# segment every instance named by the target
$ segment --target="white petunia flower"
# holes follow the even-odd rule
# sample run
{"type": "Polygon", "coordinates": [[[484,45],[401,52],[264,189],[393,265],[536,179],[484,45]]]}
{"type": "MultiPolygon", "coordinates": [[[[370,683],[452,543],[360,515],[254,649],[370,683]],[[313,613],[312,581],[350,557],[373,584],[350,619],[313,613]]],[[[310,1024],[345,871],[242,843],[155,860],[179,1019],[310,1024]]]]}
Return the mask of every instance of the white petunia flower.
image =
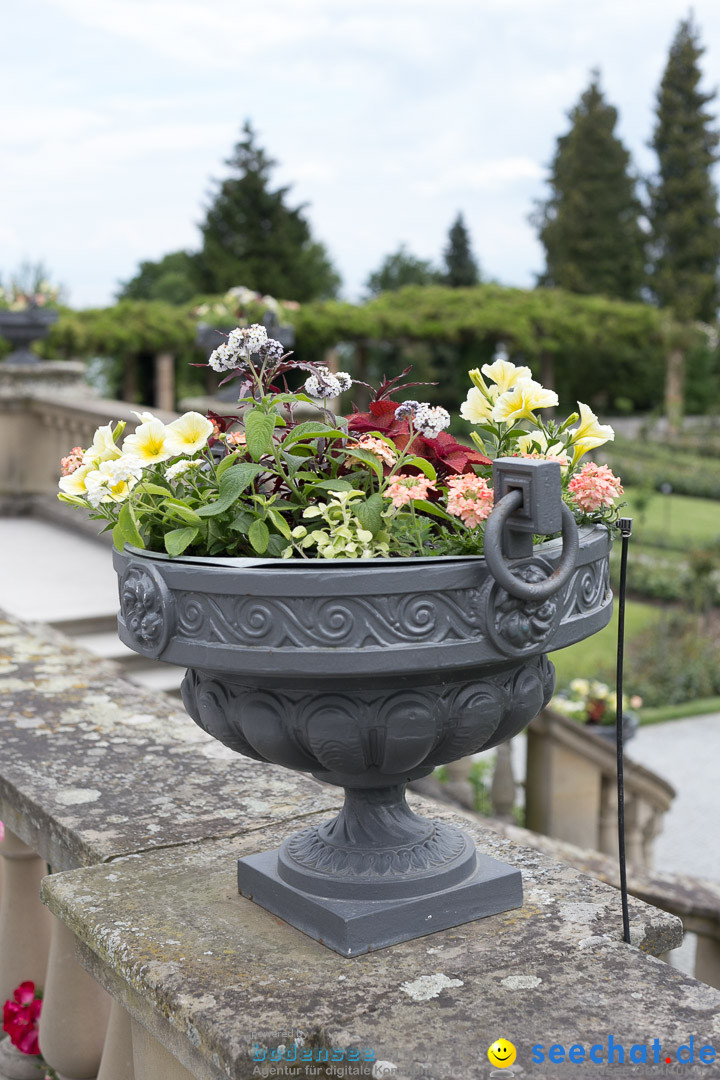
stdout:
{"type": "Polygon", "coordinates": [[[197,471],[203,471],[209,467],[207,462],[200,459],[189,460],[185,459],[175,463],[167,468],[164,472],[164,476],[170,482],[174,481],[190,472],[197,471]]]}

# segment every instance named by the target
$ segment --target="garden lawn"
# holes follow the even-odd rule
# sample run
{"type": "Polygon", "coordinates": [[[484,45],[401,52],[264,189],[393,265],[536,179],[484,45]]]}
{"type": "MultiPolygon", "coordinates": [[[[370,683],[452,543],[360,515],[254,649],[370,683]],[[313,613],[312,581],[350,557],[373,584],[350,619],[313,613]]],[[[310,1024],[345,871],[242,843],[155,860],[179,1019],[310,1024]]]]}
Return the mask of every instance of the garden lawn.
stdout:
{"type": "MultiPolygon", "coordinates": [[[[574,645],[550,654],[550,658],[556,667],[558,689],[567,686],[573,678],[594,678],[614,685],[617,650],[617,600],[611,622],[604,630],[574,645]]],[[[657,605],[628,600],[626,604],[626,646],[654,622],[659,621],[663,616],[663,609],[657,605]]],[[[626,683],[625,692],[632,695],[634,689],[626,683]]]]}
{"type": "MultiPolygon", "coordinates": [[[[659,542],[662,546],[676,548],[686,552],[693,548],[706,546],[720,540],[720,501],[677,495],[665,495],[653,492],[643,510],[634,505],[636,489],[626,488],[624,499],[628,504],[620,513],[633,518],[633,543],[652,545],[659,542]]],[[[639,499],[647,499],[647,495],[643,492],[639,499]]]]}

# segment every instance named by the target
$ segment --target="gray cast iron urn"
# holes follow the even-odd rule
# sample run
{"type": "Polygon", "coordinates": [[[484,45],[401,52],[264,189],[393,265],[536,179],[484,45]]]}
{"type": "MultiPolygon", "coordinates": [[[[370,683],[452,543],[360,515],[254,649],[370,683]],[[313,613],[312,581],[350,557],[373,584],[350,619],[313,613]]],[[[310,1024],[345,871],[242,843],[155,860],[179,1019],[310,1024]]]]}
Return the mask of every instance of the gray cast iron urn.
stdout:
{"type": "Polygon", "coordinates": [[[207,732],[243,755],[304,772],[345,789],[345,805],[335,820],[294,833],[278,850],[261,852],[238,860],[239,892],[342,955],[351,956],[522,905],[521,873],[478,851],[464,830],[414,814],[405,802],[405,785],[441,765],[512,739],[546,705],[554,690],[554,670],[546,654],[584,638],[606,626],[611,614],[608,562],[610,536],[604,525],[579,530],[560,498],[560,467],[556,463],[507,458],[495,463],[496,506],[486,524],[485,557],[325,561],[169,557],[130,548],[113,554],[120,581],[119,637],[137,653],[187,667],[182,696],[190,716],[207,732]],[[532,534],[554,534],[562,528],[562,538],[532,548],[532,534]]]}

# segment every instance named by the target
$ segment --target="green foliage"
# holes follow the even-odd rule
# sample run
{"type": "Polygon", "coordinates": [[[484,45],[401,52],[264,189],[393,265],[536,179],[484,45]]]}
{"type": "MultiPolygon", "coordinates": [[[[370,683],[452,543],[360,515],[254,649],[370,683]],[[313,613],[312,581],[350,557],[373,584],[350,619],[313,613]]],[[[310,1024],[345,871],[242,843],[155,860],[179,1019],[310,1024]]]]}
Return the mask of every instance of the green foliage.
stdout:
{"type": "Polygon", "coordinates": [[[403,244],[396,253],[386,256],[378,269],[369,275],[366,285],[370,297],[389,292],[395,292],[409,285],[424,286],[439,283],[441,276],[430,261],[423,260],[411,254],[403,244]]]}
{"type": "Polygon", "coordinates": [[[465,224],[462,212],[458,214],[448,234],[448,242],[444,254],[445,272],[443,276],[443,283],[453,288],[475,286],[479,281],[480,277],[478,265],[472,251],[469,233],[465,224]]]}
{"type": "Polygon", "coordinates": [[[698,62],[704,51],[699,42],[699,33],[690,16],[681,22],[671,47],[667,64],[657,95],[656,124],[652,144],[658,158],[658,174],[650,186],[651,255],[652,259],[651,288],[658,304],[672,307],[680,320],[702,319],[708,321],[715,318],[720,298],[718,263],[720,259],[720,224],[718,220],[717,193],[712,177],[712,167],[718,160],[719,136],[707,107],[715,98],[715,92],[703,93],[699,88],[701,74],[698,62]]]}
{"type": "Polygon", "coordinates": [[[571,127],[568,133],[558,139],[549,182],[552,194],[545,202],[539,203],[532,218],[546,253],[546,269],[540,280],[541,285],[556,286],[583,294],[597,294],[629,300],[639,299],[645,275],[644,236],[640,224],[642,208],[635,190],[635,180],[630,171],[630,155],[615,133],[618,111],[606,102],[599,85],[599,76],[594,72],[589,86],[569,115],[571,127]]]}
{"type": "Polygon", "coordinates": [[[631,644],[628,660],[628,683],[649,707],[679,703],[699,698],[706,698],[720,693],[720,645],[714,637],[703,631],[696,618],[676,613],[672,617],[662,620],[631,644]]]}
{"type": "MultiPolygon", "coordinates": [[[[659,492],[669,484],[674,494],[704,499],[720,499],[720,463],[714,458],[678,452],[673,447],[647,441],[629,442],[619,439],[604,448],[603,453],[616,473],[622,476],[625,485],[648,488],[659,492]]],[[[687,521],[688,511],[678,510],[679,521],[687,521]]]]}
{"type": "Polygon", "coordinates": [[[181,305],[189,302],[200,291],[202,282],[198,271],[197,256],[186,251],[178,251],[167,254],[157,261],[142,261],[137,272],[133,278],[121,285],[117,299],[140,300],[156,300],[175,305],[181,305]]]}
{"type": "Polygon", "coordinates": [[[276,163],[257,145],[252,127],[247,122],[243,129],[243,137],[226,163],[231,171],[230,176],[219,184],[202,226],[203,245],[197,261],[205,290],[220,293],[240,283],[261,293],[305,302],[313,298],[334,296],[341,282],[323,246],[313,239],[301,205],[292,209],[287,204],[288,186],[271,191],[270,176],[276,163]]]}

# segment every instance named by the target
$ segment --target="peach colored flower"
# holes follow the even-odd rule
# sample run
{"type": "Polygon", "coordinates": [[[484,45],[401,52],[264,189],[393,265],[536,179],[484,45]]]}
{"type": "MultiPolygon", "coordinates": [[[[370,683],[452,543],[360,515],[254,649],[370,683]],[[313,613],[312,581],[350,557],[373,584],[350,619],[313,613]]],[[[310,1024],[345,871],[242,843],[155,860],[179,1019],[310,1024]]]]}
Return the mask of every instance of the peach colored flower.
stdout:
{"type": "Polygon", "coordinates": [[[385,490],[384,495],[391,499],[394,507],[398,508],[416,499],[423,500],[428,499],[428,489],[434,486],[429,478],[422,476],[413,476],[405,474],[397,474],[385,490]]]}
{"type": "Polygon", "coordinates": [[[376,455],[387,466],[391,467],[397,462],[397,455],[389,445],[381,439],[370,435],[363,435],[356,440],[349,442],[346,447],[346,451],[352,456],[353,449],[361,449],[369,451],[376,455]]]}
{"type": "Polygon", "coordinates": [[[82,465],[84,452],[83,448],[77,446],[72,448],[68,455],[61,459],[61,476],[67,476],[71,474],[82,465]]]}
{"type": "Polygon", "coordinates": [[[226,445],[233,447],[244,446],[246,443],[246,436],[244,431],[237,431],[236,432],[228,433],[225,439],[226,445]]]}
{"type": "Polygon", "coordinates": [[[473,474],[456,474],[449,477],[447,481],[448,490],[447,509],[450,514],[460,517],[465,525],[472,528],[481,524],[489,515],[492,509],[494,501],[494,492],[489,488],[486,480],[473,474]]]}
{"type": "Polygon", "coordinates": [[[574,502],[585,514],[598,510],[604,506],[612,506],[616,498],[622,495],[624,491],[619,478],[614,475],[608,466],[604,465],[599,466],[593,462],[588,462],[579,473],[568,483],[568,489],[572,494],[574,502]]]}

